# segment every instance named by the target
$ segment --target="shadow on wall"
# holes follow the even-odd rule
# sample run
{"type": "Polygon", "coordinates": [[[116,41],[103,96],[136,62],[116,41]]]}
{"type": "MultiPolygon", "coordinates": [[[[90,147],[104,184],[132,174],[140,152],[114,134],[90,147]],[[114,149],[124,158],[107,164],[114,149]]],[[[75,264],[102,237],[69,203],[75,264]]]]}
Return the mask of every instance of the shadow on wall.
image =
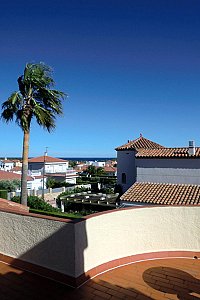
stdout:
{"type": "Polygon", "coordinates": [[[199,299],[200,295],[200,281],[188,273],[178,269],[168,267],[164,267],[160,266],[161,267],[150,268],[146,270],[143,274],[143,280],[151,287],[156,290],[173,295],[177,295],[177,298],[181,300],[199,299]],[[199,296],[197,298],[195,294],[199,296]]]}
{"type": "MultiPolygon", "coordinates": [[[[79,221],[59,222],[60,229],[56,231],[27,251],[17,259],[12,259],[8,257],[8,261],[12,266],[4,264],[0,262],[0,294],[2,300],[29,299],[69,299],[90,299],[96,297],[111,298],[118,299],[118,297],[125,298],[139,295],[144,297],[141,299],[152,299],[146,296],[141,292],[133,288],[125,286],[121,286],[117,279],[113,280],[113,275],[108,278],[105,273],[105,279],[100,279],[96,278],[92,279],[84,273],[84,250],[88,247],[87,234],[85,226],[85,221],[79,221]],[[79,247],[75,252],[76,236],[76,232],[75,228],[76,222],[79,222],[78,231],[78,235],[82,240],[78,242],[79,247]],[[78,289],[71,288],[78,285],[84,281],[86,283],[78,289]],[[23,271],[27,269],[32,272],[23,271]],[[48,279],[53,278],[53,280],[48,279]]],[[[37,237],[34,227],[30,227],[29,232],[32,232],[33,239],[37,237]]],[[[48,224],[50,227],[52,220],[48,224]]],[[[38,230],[44,230],[42,227],[38,230]]],[[[17,243],[15,246],[18,247],[17,243]]]]}
{"type": "MultiPolygon", "coordinates": [[[[4,238],[6,244],[11,244],[15,243],[12,248],[20,249],[20,251],[24,253],[16,258],[16,259],[9,256],[3,255],[1,260],[7,262],[13,266],[26,270],[30,270],[32,272],[64,283],[75,288],[79,283],[79,281],[84,282],[90,278],[84,274],[84,251],[87,247],[88,244],[87,239],[87,235],[85,226],[85,222],[80,219],[79,220],[65,222],[52,220],[47,220],[43,229],[42,227],[42,223],[35,229],[32,223],[29,230],[20,233],[20,229],[13,229],[15,232],[15,238],[12,234],[10,238],[9,235],[4,238]],[[79,231],[81,230],[80,234],[81,238],[78,243],[78,251],[76,244],[76,222],[80,222],[81,224],[79,231]],[[48,235],[48,232],[51,232],[51,226],[56,229],[53,233],[48,235]],[[38,236],[40,232],[42,232],[40,239],[38,236]],[[41,236],[43,239],[45,235],[47,237],[42,240],[41,236]],[[26,250],[27,248],[30,247],[30,249],[26,250]]],[[[29,226],[29,221],[27,221],[25,226],[29,226]]],[[[36,222],[40,220],[36,218],[36,222]]],[[[12,226],[16,227],[16,223],[12,226]]]]}

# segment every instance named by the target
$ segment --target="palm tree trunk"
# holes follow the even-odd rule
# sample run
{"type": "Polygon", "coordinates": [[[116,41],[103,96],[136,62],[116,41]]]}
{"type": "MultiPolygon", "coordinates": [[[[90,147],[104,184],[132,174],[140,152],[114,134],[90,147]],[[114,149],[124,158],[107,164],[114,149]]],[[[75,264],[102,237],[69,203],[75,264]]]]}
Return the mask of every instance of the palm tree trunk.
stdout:
{"type": "Polygon", "coordinates": [[[24,131],[23,146],[22,163],[22,168],[21,185],[21,204],[28,206],[27,205],[27,180],[28,166],[28,162],[29,144],[29,131],[24,131]]]}

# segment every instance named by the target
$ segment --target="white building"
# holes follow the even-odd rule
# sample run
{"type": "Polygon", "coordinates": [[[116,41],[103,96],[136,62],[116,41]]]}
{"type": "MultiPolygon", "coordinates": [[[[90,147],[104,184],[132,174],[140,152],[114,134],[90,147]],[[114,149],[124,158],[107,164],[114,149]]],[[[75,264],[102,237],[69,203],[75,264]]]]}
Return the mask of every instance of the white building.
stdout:
{"type": "Polygon", "coordinates": [[[88,161],[87,160],[86,165],[92,165],[96,167],[105,167],[106,163],[103,161],[88,161]]]}
{"type": "Polygon", "coordinates": [[[30,177],[29,175],[28,179],[29,178],[27,182],[27,189],[30,190],[41,190],[43,187],[43,180],[44,178],[44,188],[46,188],[46,177],[42,178],[44,177],[42,176],[38,176],[30,177]]]}
{"type": "Polygon", "coordinates": [[[0,161],[0,169],[6,171],[10,171],[14,166],[14,162],[10,160],[9,161],[6,157],[5,159],[0,161]]]}
{"type": "Polygon", "coordinates": [[[46,156],[41,156],[29,159],[28,164],[28,170],[29,170],[31,175],[37,174],[38,175],[42,175],[44,168],[45,170],[44,174],[53,173],[65,173],[68,169],[68,165],[69,167],[68,161],[61,159],[52,157],[45,155],[46,156]]]}
{"type": "Polygon", "coordinates": [[[129,142],[117,148],[118,165],[117,166],[117,183],[121,185],[124,192],[136,182],[149,182],[158,183],[181,184],[191,184],[200,185],[200,147],[195,147],[193,141],[191,141],[188,147],[170,148],[164,147],[141,136],[137,139],[129,142]]]}
{"type": "Polygon", "coordinates": [[[28,168],[29,172],[29,176],[30,175],[35,178],[44,174],[49,177],[51,177],[58,181],[62,181],[74,184],[76,184],[76,178],[78,177],[77,173],[74,169],[70,168],[69,169],[69,165],[68,161],[61,159],[52,157],[45,155],[46,156],[42,156],[34,158],[29,159],[28,168]]]}

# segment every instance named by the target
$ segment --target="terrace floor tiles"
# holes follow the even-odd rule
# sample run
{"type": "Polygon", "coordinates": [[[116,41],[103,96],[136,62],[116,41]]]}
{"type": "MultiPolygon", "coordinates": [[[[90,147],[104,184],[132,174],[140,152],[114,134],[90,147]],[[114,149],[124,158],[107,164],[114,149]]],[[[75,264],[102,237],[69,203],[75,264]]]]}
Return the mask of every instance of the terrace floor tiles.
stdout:
{"type": "Polygon", "coordinates": [[[0,262],[0,300],[18,299],[22,300],[45,299],[49,300],[53,299],[66,300],[114,299],[127,299],[146,300],[151,299],[160,300],[176,300],[180,299],[185,300],[200,299],[200,260],[196,259],[180,258],[173,258],[169,259],[159,259],[139,262],[120,267],[97,276],[87,282],[79,288],[73,289],[65,285],[26,271],[18,269],[0,262]]]}

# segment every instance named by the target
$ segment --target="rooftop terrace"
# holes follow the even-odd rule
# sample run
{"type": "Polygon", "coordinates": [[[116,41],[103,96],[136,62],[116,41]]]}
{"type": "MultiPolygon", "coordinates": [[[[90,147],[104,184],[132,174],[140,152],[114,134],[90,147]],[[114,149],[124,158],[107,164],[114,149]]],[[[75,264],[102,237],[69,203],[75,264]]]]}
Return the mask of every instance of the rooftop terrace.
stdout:
{"type": "Polygon", "coordinates": [[[86,299],[139,299],[143,300],[148,299],[161,299],[165,300],[174,299],[180,299],[184,300],[191,299],[200,299],[200,261],[193,259],[173,258],[175,259],[163,259],[144,261],[114,269],[98,276],[90,280],[77,289],[73,289],[67,286],[37,275],[0,263],[0,281],[1,299],[19,299],[23,300],[28,299],[30,300],[35,299],[86,299]]]}
{"type": "Polygon", "coordinates": [[[191,299],[200,299],[200,228],[199,224],[200,216],[200,206],[172,206],[118,209],[96,214],[77,220],[69,220],[33,214],[21,209],[7,207],[3,205],[0,209],[0,283],[1,299],[113,299],[180,299],[184,300],[191,299]]]}

